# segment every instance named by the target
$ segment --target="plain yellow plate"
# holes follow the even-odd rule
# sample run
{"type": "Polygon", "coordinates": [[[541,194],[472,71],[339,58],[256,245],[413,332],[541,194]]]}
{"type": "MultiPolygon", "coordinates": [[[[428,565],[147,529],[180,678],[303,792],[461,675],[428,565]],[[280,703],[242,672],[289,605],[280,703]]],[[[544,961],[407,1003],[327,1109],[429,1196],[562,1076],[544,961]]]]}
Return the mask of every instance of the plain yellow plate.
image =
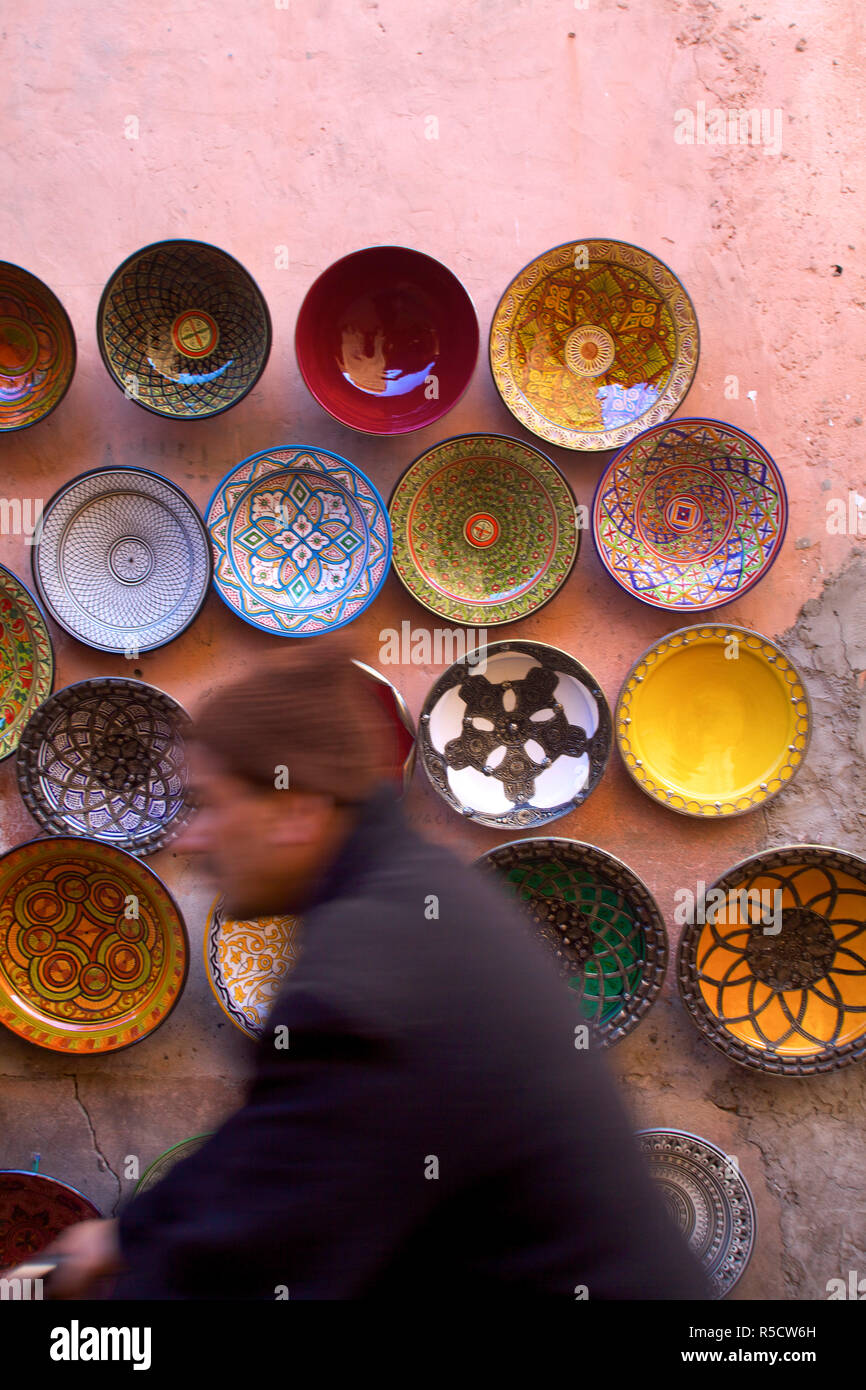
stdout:
{"type": "Polygon", "coordinates": [[[793,777],[807,750],[811,725],[810,705],[802,678],[783,652],[769,639],[748,629],[718,625],[700,625],[672,632],[643,654],[628,677],[619,696],[616,714],[617,742],[628,772],[647,794],[676,812],[699,817],[731,816],[750,811],[777,793],[793,777]]]}

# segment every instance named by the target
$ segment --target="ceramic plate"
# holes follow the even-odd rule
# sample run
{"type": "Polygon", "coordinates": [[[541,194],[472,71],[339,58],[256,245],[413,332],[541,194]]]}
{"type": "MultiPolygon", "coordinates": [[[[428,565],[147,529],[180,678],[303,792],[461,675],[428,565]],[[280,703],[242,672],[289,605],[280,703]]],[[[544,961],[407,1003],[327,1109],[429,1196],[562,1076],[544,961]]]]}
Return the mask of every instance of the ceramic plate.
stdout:
{"type": "Polygon", "coordinates": [[[527,913],[536,934],[554,956],[561,977],[573,991],[600,1044],[616,1043],[634,1028],[658,996],[664,977],[667,959],[667,940],[663,917],[648,888],[624,863],[594,846],[563,838],[529,838],[496,847],[476,861],[478,867],[492,873],[527,913]]]}
{"type": "Polygon", "coordinates": [[[294,916],[265,917],[251,920],[236,920],[225,917],[222,898],[217,898],[211,908],[204,934],[205,964],[210,985],[220,1006],[233,1023],[249,1036],[256,1039],[262,1036],[268,1015],[287,975],[298,960],[300,919],[294,916]]]}
{"type": "Polygon", "coordinates": [[[800,675],[782,651],[766,637],[745,628],[708,625],[681,629],[666,636],[647,650],[634,666],[621,691],[616,710],[616,738],[628,773],[649,796],[671,809],[693,817],[735,816],[754,809],[781,791],[799,769],[808,747],[811,725],[810,701],[800,675]]]}
{"type": "Polygon", "coordinates": [[[15,751],[31,714],[51,692],[54,673],[53,649],[45,618],[37,602],[19,579],[8,570],[0,567],[0,758],[5,758],[15,751]]]}
{"type": "Polygon", "coordinates": [[[492,435],[465,435],[434,445],[411,464],[391,493],[389,508],[394,540],[394,568],[409,592],[429,610],[460,624],[490,626],[524,618],[550,599],[565,582],[577,558],[580,537],[575,500],[569,485],[557,467],[535,448],[518,440],[492,435]]]}
{"type": "Polygon", "coordinates": [[[162,881],[138,859],[120,849],[80,837],[35,840],[16,847],[0,858],[0,1022],[24,1039],[56,1052],[82,1055],[111,1052],[139,1042],[163,1022],[179,1000],[186,978],[189,947],[181,913],[162,881]]]}
{"type": "Polygon", "coordinates": [[[629,593],[652,606],[688,613],[718,607],[746,593],[766,574],[780,551],[787,524],[787,497],[781,474],[763,447],[737,427],[708,419],[680,420],[648,430],[620,452],[603,473],[596,490],[592,515],[593,536],[600,559],[613,578],[629,593]]]}
{"type": "Polygon", "coordinates": [[[65,484],[45,506],[33,558],[34,577],[41,597],[52,617],[73,636],[93,648],[132,656],[165,644],[185,630],[198,613],[207,595],[211,576],[210,548],[201,518],[187,496],[169,480],[145,469],[96,469],[65,484]]]}
{"type": "Polygon", "coordinates": [[[360,470],[340,456],[321,449],[288,447],[262,451],[241,462],[223,479],[211,498],[206,516],[214,551],[216,589],[229,607],[252,626],[283,636],[304,637],[341,627],[356,618],[375,598],[387,575],[391,554],[391,534],[387,511],[378,491],[360,470]]]}
{"type": "Polygon", "coordinates": [[[707,893],[703,909],[685,929],[680,941],[678,971],[681,994],[693,1020],[706,1037],[731,1059],[758,1070],[787,1075],[806,1075],[841,1067],[866,1057],[866,860],[841,850],[809,844],[763,851],[733,867],[707,893]]]}
{"type": "Polygon", "coordinates": [[[590,239],[554,247],[525,267],[506,289],[495,312],[490,333],[490,360],[494,381],[506,406],[525,427],[553,444],[582,451],[620,448],[642,431],[669,418],[681,404],[691,384],[698,362],[699,336],[695,310],[683,286],[669,268],[649,253],[624,242],[590,239]]]}
{"type": "Polygon", "coordinates": [[[416,758],[416,730],[409,710],[405,700],[396,687],[377,670],[354,658],[354,664],[369,676],[392,723],[394,734],[393,763],[394,777],[401,789],[401,795],[405,795],[412,780],[416,758]]]}
{"type": "Polygon", "coordinates": [[[71,383],[76,363],[76,344],[70,318],[52,290],[28,271],[7,262],[0,262],[0,432],[22,429],[43,419],[59,404],[71,383]]]}
{"type": "Polygon", "coordinates": [[[190,817],[183,737],[189,721],[184,709],[168,695],[142,682],[110,677],[81,681],[58,692],[39,708],[24,731],[18,751],[17,768],[19,790],[32,815],[50,835],[85,835],[142,855],[153,852],[171,841],[190,817]]]}
{"type": "Polygon", "coordinates": [[[147,1169],[138,1182],[135,1191],[137,1195],[157,1185],[177,1163],[193,1155],[211,1136],[211,1131],[204,1134],[192,1137],[173,1146],[157,1158],[147,1169]]]}
{"type": "Polygon", "coordinates": [[[584,666],[566,653],[539,643],[514,641],[487,645],[451,666],[436,682],[425,699],[419,726],[420,755],[431,782],[454,809],[479,823],[497,828],[508,826],[528,828],[544,824],[580,806],[600,780],[609,755],[611,740],[610,711],[597,681],[584,666]]]}
{"type": "Polygon", "coordinates": [[[470,296],[452,271],[431,257],[407,247],[372,246],[352,253],[328,267],[309,289],[298,314],[295,341],[299,369],[307,387],[319,404],[341,423],[357,431],[390,437],[431,425],[450,410],[466,391],[478,359],[479,323],[470,296]]]}
{"type": "Polygon", "coordinates": [[[222,249],[197,241],[171,240],[152,244],[134,253],[116,270],[103,291],[97,315],[97,336],[105,367],[126,396],[153,413],[171,418],[190,419],[216,415],[239,402],[254,386],[264,370],[271,346],[271,319],[262,293],[244,267],[222,249]]]}
{"type": "Polygon", "coordinates": [[[640,1130],[637,1140],[670,1215],[702,1265],[717,1299],[726,1296],[742,1275],[750,1259],[755,1239],[757,1220],[752,1194],[733,1157],[703,1138],[675,1129],[640,1130]]]}
{"type": "Polygon", "coordinates": [[[37,1173],[9,1170],[0,1172],[0,1274],[30,1261],[56,1239],[64,1229],[81,1221],[101,1218],[101,1213],[92,1202],[74,1189],[56,1179],[37,1173]]]}

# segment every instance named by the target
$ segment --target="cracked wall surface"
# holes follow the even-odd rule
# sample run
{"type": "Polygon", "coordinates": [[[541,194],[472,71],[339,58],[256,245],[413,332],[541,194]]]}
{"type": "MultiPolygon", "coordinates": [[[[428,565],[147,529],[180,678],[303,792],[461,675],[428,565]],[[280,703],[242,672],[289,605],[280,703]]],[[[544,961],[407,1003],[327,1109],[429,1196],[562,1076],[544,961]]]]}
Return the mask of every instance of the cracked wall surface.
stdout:
{"type": "MultiPolygon", "coordinates": [[[[99,466],[144,466],[172,478],[203,510],[220,478],[244,456],[276,444],[313,443],[346,456],[371,476],[385,498],[410,461],[437,440],[466,431],[496,431],[535,442],[500,404],[483,355],[467,395],[439,425],[390,441],[352,434],[325,415],[306,393],[293,356],[294,319],[308,285],[332,260],[364,245],[400,242],[442,259],[464,282],[478,310],[483,342],[501,291],[528,260],[549,247],[582,237],[613,236],[652,250],[683,279],[699,315],[702,358],[680,415],[727,419],[761,440],[783,470],[791,504],[787,541],[771,573],[721,615],[779,640],[804,671],[816,717],[811,749],[797,780],[766,808],[725,823],[695,823],[649,801],[613,757],[598,789],[555,832],[600,845],[624,860],[649,884],[665,914],[675,954],[674,893],[767,846],[805,838],[864,852],[866,635],[863,538],[827,527],[827,503],[863,494],[864,176],[860,121],[863,6],[839,0],[832,7],[730,0],[589,0],[585,9],[565,0],[390,0],[235,8],[201,0],[194,24],[173,8],[33,0],[5,16],[0,255],[45,278],[67,307],[78,335],[79,363],[69,396],[44,424],[2,440],[2,493],[45,499],[74,474],[99,466]],[[166,422],[137,409],[107,378],[93,334],[98,296],[110,273],[136,248],[169,235],[213,241],[240,259],[261,285],[274,319],[274,348],[260,385],[235,409],[211,421],[166,422]],[[675,112],[698,105],[781,111],[782,148],[676,144],[675,112]]],[[[636,1125],[691,1129],[736,1156],[758,1203],[758,1245],[735,1298],[823,1298],[827,1279],[866,1269],[863,1157],[864,1068],[803,1080],[758,1076],[729,1062],[701,1039],[684,1013],[670,969],[660,1001],[610,1058],[636,1125]]],[[[190,976],[180,1005],[152,1038],[109,1058],[56,1056],[0,1031],[0,1166],[39,1169],[72,1183],[110,1214],[151,1161],[172,1144],[212,1128],[241,1101],[253,1046],[221,1013],[206,984],[201,941],[213,890],[194,863],[167,849],[147,860],[180,902],[191,938],[190,976]]],[[[595,674],[611,703],[639,653],[681,621],[642,605],[614,587],[584,534],[575,572],[553,601],[524,622],[491,634],[545,641],[572,652],[595,674]]],[[[176,641],[132,663],[84,648],[53,627],[58,688],[93,675],[138,676],[187,705],[271,651],[274,639],[243,624],[212,593],[196,623],[176,641]]],[[[455,817],[418,769],[405,808],[413,823],[469,861],[507,837],[455,817]]],[[[391,574],[374,605],[353,624],[358,658],[378,666],[384,629],[435,622],[391,574]]],[[[36,835],[9,761],[0,764],[0,852],[36,835]]],[[[607,456],[579,455],[544,445],[587,506],[607,456]]],[[[417,714],[440,666],[383,667],[417,714]]],[[[0,534],[0,563],[29,580],[30,550],[21,537],[0,534]]]]}

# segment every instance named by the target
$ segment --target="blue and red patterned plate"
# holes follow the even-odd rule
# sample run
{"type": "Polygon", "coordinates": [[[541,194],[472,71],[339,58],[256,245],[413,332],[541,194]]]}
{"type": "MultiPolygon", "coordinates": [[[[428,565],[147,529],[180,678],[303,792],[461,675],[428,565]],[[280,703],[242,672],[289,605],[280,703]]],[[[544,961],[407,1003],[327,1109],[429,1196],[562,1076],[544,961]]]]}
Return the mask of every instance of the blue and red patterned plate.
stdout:
{"type": "Polygon", "coordinates": [[[598,482],[592,512],[592,532],[598,554],[607,571],[629,594],[652,606],[677,612],[703,611],[724,605],[752,588],[769,570],[782,546],[789,508],[784,483],[776,463],[758,442],[736,426],[711,419],[680,419],[648,429],[616,454],[598,482]]]}
{"type": "Polygon", "coordinates": [[[344,626],[360,614],[376,597],[389,569],[392,545],[390,521],[383,499],[368,478],[345,458],[324,449],[290,446],[258,452],[238,464],[220,483],[209,502],[206,518],[214,553],[214,583],[221,597],[236,614],[255,627],[283,636],[306,637],[344,626]]]}

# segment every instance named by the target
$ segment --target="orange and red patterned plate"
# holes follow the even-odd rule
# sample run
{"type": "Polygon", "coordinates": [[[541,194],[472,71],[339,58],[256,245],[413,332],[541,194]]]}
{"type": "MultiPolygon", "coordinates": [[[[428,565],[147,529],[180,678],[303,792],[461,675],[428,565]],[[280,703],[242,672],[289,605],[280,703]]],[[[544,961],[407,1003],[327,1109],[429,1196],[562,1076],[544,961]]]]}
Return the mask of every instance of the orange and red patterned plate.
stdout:
{"type": "Polygon", "coordinates": [[[17,749],[24,728],[35,710],[49,695],[53,687],[54,665],[52,645],[45,618],[39,605],[21,581],[10,571],[0,567],[0,759],[7,757],[17,749]]]}
{"type": "Polygon", "coordinates": [[[185,926],[179,909],[162,881],[136,857],[121,849],[81,837],[70,836],[30,841],[0,857],[0,1022],[26,1040],[53,1051],[75,1055],[113,1052],[143,1040],[166,1019],[180,998],[186,979],[189,953],[185,926]]]}

